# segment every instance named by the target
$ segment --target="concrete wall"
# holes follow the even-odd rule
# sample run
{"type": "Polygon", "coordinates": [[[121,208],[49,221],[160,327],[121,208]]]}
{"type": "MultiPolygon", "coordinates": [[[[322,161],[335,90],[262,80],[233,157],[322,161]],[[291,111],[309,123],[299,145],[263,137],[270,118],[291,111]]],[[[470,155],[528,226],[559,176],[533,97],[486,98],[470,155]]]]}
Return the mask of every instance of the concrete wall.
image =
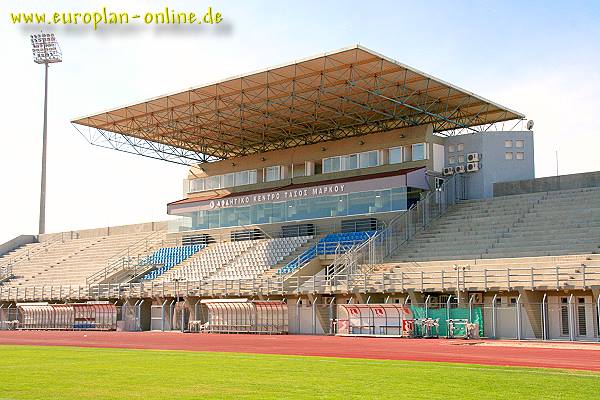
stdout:
{"type": "Polygon", "coordinates": [[[600,171],[592,172],[566,175],[514,181],[507,182],[495,183],[493,187],[493,192],[494,196],[501,196],[530,193],[563,190],[591,187],[600,187],[600,171]]]}
{"type": "Polygon", "coordinates": [[[137,224],[107,227],[70,231],[48,234],[39,235],[39,241],[42,242],[49,241],[61,236],[65,239],[76,239],[100,237],[104,236],[119,235],[148,232],[168,230],[168,221],[159,221],[157,222],[150,222],[137,224]]]}
{"type": "Polygon", "coordinates": [[[36,240],[36,236],[32,235],[21,235],[1,245],[0,246],[0,256],[1,256],[22,246],[30,243],[34,243],[36,240]]]}
{"type": "Polygon", "coordinates": [[[494,183],[526,179],[533,179],[535,175],[534,160],[534,152],[533,131],[503,131],[501,132],[487,132],[474,134],[460,135],[444,138],[446,153],[446,166],[466,165],[466,155],[471,152],[480,154],[479,171],[464,174],[466,185],[467,197],[473,199],[494,197],[494,183]],[[459,146],[457,144],[464,144],[464,151],[451,153],[447,152],[449,145],[459,146]],[[465,161],[461,163],[449,163],[451,156],[458,158],[459,154],[465,156],[465,161]],[[524,148],[515,148],[516,140],[524,140],[524,148]],[[514,157],[508,161],[504,155],[508,152],[512,153],[514,157]],[[522,160],[516,158],[517,152],[523,152],[524,156],[522,160]],[[505,141],[512,140],[512,147],[505,147],[505,141]]]}

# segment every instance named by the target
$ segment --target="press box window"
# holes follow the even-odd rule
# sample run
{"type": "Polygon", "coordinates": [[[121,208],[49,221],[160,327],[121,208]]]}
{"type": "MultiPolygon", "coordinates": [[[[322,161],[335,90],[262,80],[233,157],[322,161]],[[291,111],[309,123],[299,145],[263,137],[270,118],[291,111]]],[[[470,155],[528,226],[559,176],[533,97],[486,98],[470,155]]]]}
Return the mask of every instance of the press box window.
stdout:
{"type": "Polygon", "coordinates": [[[424,160],[428,158],[427,149],[427,147],[425,143],[418,143],[412,145],[412,160],[415,161],[424,160]]]}
{"type": "Polygon", "coordinates": [[[511,152],[506,152],[505,155],[505,160],[512,160],[513,158],[513,153],[511,152]]]}
{"type": "Polygon", "coordinates": [[[267,182],[279,180],[281,179],[281,167],[279,166],[273,166],[265,168],[265,181],[267,182]]]}
{"type": "Polygon", "coordinates": [[[223,187],[233,187],[235,184],[235,175],[234,173],[231,173],[223,175],[223,187]]]}
{"type": "Polygon", "coordinates": [[[404,147],[400,146],[400,147],[389,148],[389,163],[391,164],[395,164],[404,162],[404,147]]]}
{"type": "Polygon", "coordinates": [[[219,189],[222,187],[221,184],[221,180],[222,176],[220,175],[216,175],[218,176],[214,176],[205,178],[205,190],[210,190],[219,189]]]}
{"type": "Polygon", "coordinates": [[[360,168],[364,168],[378,166],[379,164],[379,153],[376,149],[375,151],[371,151],[365,152],[359,154],[359,162],[360,168]]]}
{"type": "Polygon", "coordinates": [[[235,174],[235,186],[238,186],[250,184],[255,184],[257,181],[257,171],[255,170],[245,170],[247,171],[243,171],[237,172],[235,174]]]}
{"type": "Polygon", "coordinates": [[[341,165],[340,163],[341,170],[348,170],[357,169],[358,167],[358,161],[359,157],[358,154],[349,154],[351,155],[346,155],[341,157],[341,165]]]}
{"type": "Polygon", "coordinates": [[[339,172],[341,168],[341,157],[337,156],[339,157],[332,157],[323,159],[322,169],[324,173],[339,172]]]}
{"type": "Polygon", "coordinates": [[[516,159],[519,160],[523,160],[524,158],[524,152],[516,152],[516,159]]]}
{"type": "Polygon", "coordinates": [[[189,191],[192,192],[196,192],[203,191],[204,189],[204,179],[202,178],[198,179],[192,180],[190,182],[189,191]]]}

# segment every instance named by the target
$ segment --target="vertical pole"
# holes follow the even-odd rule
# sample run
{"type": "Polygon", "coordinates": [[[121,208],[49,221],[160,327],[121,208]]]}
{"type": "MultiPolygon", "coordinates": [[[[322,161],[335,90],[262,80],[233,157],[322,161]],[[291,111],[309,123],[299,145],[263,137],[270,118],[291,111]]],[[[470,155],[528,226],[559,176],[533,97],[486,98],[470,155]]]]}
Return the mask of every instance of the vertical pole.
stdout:
{"type": "Polygon", "coordinates": [[[573,313],[574,312],[573,305],[573,294],[571,294],[568,299],[568,311],[567,313],[568,317],[569,337],[570,342],[575,340],[575,325],[573,313]]]}
{"type": "Polygon", "coordinates": [[[475,295],[471,295],[469,299],[469,323],[471,323],[473,319],[472,312],[472,305],[474,298],[475,295]]]}
{"type": "Polygon", "coordinates": [[[544,293],[541,306],[542,328],[542,340],[548,340],[547,325],[547,293],[544,293]]]}
{"type": "Polygon", "coordinates": [[[517,297],[516,308],[516,312],[517,332],[517,340],[521,340],[522,331],[521,326],[521,294],[517,297]]]}
{"type": "Polygon", "coordinates": [[[451,315],[450,313],[451,301],[452,295],[449,295],[447,300],[446,303],[446,321],[447,331],[447,335],[448,339],[450,337],[450,333],[448,327],[449,320],[451,319],[450,316],[451,315]]]}
{"type": "Polygon", "coordinates": [[[313,335],[315,335],[317,330],[316,325],[316,321],[317,317],[316,316],[316,312],[317,298],[315,297],[312,304],[312,331],[313,335]]]}
{"type": "Polygon", "coordinates": [[[301,334],[302,333],[301,330],[300,325],[301,327],[300,318],[300,310],[301,300],[299,296],[296,303],[296,332],[297,334],[301,334]]]}
{"type": "Polygon", "coordinates": [[[42,160],[41,173],[40,207],[39,214],[39,234],[45,234],[45,212],[46,190],[46,168],[47,146],[47,110],[48,88],[48,71],[49,65],[46,61],[45,65],[45,79],[44,102],[43,132],[42,160]]]}
{"type": "Polygon", "coordinates": [[[598,333],[597,331],[599,338],[600,336],[600,293],[597,297],[596,307],[597,309],[597,315],[598,327],[597,325],[598,333]]]}
{"type": "Polygon", "coordinates": [[[492,335],[493,339],[497,339],[497,312],[496,308],[497,294],[495,294],[492,300],[492,335]]]}
{"type": "Polygon", "coordinates": [[[329,334],[331,335],[335,335],[334,326],[333,324],[334,316],[333,306],[335,298],[333,296],[329,304],[329,322],[330,330],[329,334]]]}

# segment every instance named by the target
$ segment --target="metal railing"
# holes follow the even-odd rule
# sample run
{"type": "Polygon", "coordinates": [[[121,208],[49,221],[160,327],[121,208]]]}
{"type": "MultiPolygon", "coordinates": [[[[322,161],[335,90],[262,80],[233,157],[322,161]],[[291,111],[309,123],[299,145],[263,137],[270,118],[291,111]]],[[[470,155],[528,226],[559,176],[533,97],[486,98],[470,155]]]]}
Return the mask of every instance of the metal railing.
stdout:
{"type": "Polygon", "coordinates": [[[323,274],[307,276],[294,276],[286,279],[280,276],[250,279],[219,279],[200,281],[172,281],[164,282],[144,281],[140,283],[118,284],[99,284],[80,286],[40,286],[22,287],[0,286],[0,301],[27,301],[77,299],[115,299],[189,296],[212,297],[252,296],[261,295],[295,295],[304,293],[323,294],[350,293],[404,293],[410,291],[420,292],[518,290],[586,290],[594,286],[600,285],[600,266],[575,267],[571,266],[556,266],[554,267],[530,267],[465,269],[389,272],[367,274],[363,273],[330,277],[323,274]]]}
{"type": "Polygon", "coordinates": [[[142,262],[151,252],[161,247],[176,246],[180,244],[180,239],[167,240],[164,236],[165,231],[155,231],[146,237],[128,247],[124,250],[116,254],[107,260],[107,266],[86,278],[86,284],[91,285],[96,284],[120,272],[126,271],[134,275],[139,275],[141,269],[148,269],[148,265],[142,262]]]}
{"type": "Polygon", "coordinates": [[[420,200],[391,220],[383,230],[378,231],[375,235],[336,258],[327,269],[328,274],[331,278],[343,275],[371,272],[376,265],[383,263],[386,259],[395,254],[400,246],[401,246],[427,227],[434,220],[438,218],[460,199],[459,191],[460,179],[458,175],[453,175],[444,182],[438,189],[430,191],[420,200]]]}

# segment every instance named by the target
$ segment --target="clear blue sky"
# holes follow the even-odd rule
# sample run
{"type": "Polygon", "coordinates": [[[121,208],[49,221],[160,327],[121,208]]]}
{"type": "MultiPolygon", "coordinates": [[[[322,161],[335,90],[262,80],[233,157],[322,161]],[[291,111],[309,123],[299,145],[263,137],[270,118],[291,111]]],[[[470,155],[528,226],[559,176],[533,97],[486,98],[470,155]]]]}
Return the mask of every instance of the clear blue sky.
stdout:
{"type": "Polygon", "coordinates": [[[0,36],[2,40],[1,87],[2,132],[0,136],[0,243],[22,233],[37,233],[42,114],[43,68],[32,62],[28,34],[32,31],[10,23],[9,12],[28,11],[91,11],[104,6],[138,12],[159,10],[166,5],[175,9],[201,12],[210,5],[223,14],[226,24],[216,29],[177,29],[146,27],[135,29],[104,27],[95,33],[85,26],[55,29],[63,49],[65,62],[51,68],[48,179],[47,228],[48,232],[166,219],[166,203],[180,198],[186,168],[90,146],[68,122],[77,117],[173,91],[358,43],[521,112],[535,120],[536,176],[555,174],[555,150],[559,151],[560,173],[600,170],[600,131],[596,118],[600,109],[600,2],[440,1],[417,2],[315,1],[293,2],[223,1],[217,2],[189,1],[24,1],[4,0],[0,3],[0,36]]]}

